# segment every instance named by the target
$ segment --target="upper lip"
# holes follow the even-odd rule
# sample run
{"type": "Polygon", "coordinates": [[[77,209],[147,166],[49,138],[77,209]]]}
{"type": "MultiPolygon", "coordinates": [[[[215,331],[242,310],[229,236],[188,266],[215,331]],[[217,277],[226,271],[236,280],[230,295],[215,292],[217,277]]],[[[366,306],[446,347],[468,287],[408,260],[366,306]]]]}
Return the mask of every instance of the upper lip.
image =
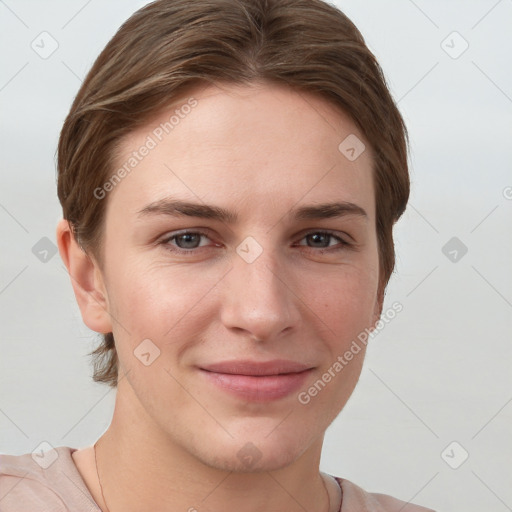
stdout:
{"type": "Polygon", "coordinates": [[[312,366],[303,363],[287,360],[278,359],[274,360],[261,362],[248,360],[237,360],[225,361],[202,366],[201,369],[208,371],[217,373],[259,376],[266,376],[290,373],[298,373],[312,368],[312,366]]]}

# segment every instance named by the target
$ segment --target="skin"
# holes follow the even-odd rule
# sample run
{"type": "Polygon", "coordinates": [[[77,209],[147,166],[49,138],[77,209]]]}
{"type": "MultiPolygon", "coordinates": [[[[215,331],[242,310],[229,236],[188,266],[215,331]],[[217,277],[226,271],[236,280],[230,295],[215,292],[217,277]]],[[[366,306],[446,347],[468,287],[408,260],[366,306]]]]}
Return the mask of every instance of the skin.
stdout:
{"type": "MultiPolygon", "coordinates": [[[[111,426],[99,440],[97,450],[99,472],[109,511],[160,510],[318,511],[339,510],[338,486],[328,483],[329,499],[319,469],[324,432],[347,402],[360,376],[365,346],[322,391],[307,404],[299,403],[296,392],[277,400],[259,403],[234,396],[209,384],[197,366],[230,359],[266,361],[279,358],[302,362],[314,367],[301,391],[319,379],[365,328],[372,329],[382,310],[378,292],[379,268],[370,144],[355,161],[349,161],[337,148],[350,133],[365,140],[353,121],[336,107],[314,95],[263,82],[249,86],[210,86],[191,90],[181,104],[192,95],[199,103],[107,196],[103,266],[79,249],[64,219],[57,226],[57,240],[86,326],[99,333],[114,332],[120,363],[117,397],[111,426]],[[136,213],[148,204],[172,194],[174,198],[220,206],[239,214],[236,224],[201,218],[158,215],[139,218],[136,213]],[[295,207],[343,200],[360,206],[367,214],[315,220],[294,220],[290,214],[295,207]],[[147,367],[133,354],[137,346],[148,337],[160,349],[160,356],[147,367]],[[264,251],[249,264],[235,250],[250,235],[264,251]],[[258,448],[259,459],[249,466],[237,455],[249,442],[258,448]],[[183,229],[207,231],[207,236],[184,239],[163,240],[183,229]],[[316,239],[307,235],[329,229],[335,236],[316,239]],[[181,247],[189,256],[171,252],[181,247]],[[336,236],[352,244],[342,246],[336,236]]],[[[160,122],[168,121],[175,105],[124,139],[117,160],[121,166],[160,122]]],[[[90,446],[72,455],[95,500],[105,510],[96,475],[93,452],[90,446]]]]}

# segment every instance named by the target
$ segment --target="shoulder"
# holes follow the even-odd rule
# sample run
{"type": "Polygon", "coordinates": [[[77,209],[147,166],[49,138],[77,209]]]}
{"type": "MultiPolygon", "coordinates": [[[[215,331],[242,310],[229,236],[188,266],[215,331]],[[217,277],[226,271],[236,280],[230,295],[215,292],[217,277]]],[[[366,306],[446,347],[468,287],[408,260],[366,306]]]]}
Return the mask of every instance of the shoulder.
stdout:
{"type": "Polygon", "coordinates": [[[342,478],[334,477],[341,487],[343,495],[342,506],[340,512],[429,512],[435,512],[433,509],[406,502],[388,495],[379,493],[371,493],[364,490],[352,482],[342,478]]]}
{"type": "Polygon", "coordinates": [[[53,448],[49,446],[50,450],[18,455],[0,454],[0,507],[3,512],[20,512],[28,510],[51,510],[57,512],[72,510],[88,512],[99,512],[99,508],[94,502],[73,461],[71,455],[74,449],[64,446],[53,448]]]}

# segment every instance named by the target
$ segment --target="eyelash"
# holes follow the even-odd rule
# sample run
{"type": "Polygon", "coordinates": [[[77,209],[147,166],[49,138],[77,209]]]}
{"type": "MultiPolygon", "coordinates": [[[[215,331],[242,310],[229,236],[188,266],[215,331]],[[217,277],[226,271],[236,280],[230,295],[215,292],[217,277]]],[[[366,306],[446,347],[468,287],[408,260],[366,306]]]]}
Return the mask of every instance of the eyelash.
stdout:
{"type": "MultiPolygon", "coordinates": [[[[171,247],[169,243],[173,240],[181,236],[192,234],[193,235],[200,235],[209,238],[208,233],[197,230],[183,231],[167,237],[160,242],[161,245],[166,246],[166,249],[174,253],[187,255],[191,255],[203,247],[198,247],[190,249],[184,249],[174,246],[171,247]]],[[[338,247],[317,248],[305,246],[300,246],[313,251],[322,253],[329,252],[334,252],[342,250],[352,245],[344,240],[342,238],[330,231],[320,230],[313,230],[306,233],[302,236],[301,240],[311,235],[315,234],[326,235],[336,239],[341,243],[338,247]]]]}

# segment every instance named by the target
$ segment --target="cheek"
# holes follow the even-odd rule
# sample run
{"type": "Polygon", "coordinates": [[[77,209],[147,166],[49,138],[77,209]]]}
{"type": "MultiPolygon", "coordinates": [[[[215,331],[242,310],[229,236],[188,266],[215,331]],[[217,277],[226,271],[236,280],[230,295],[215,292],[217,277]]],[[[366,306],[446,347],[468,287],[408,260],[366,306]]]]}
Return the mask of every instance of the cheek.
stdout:
{"type": "Polygon", "coordinates": [[[158,267],[150,266],[139,261],[132,261],[128,264],[120,265],[112,272],[111,291],[109,291],[111,310],[118,322],[114,322],[116,340],[120,342],[119,351],[133,350],[143,339],[150,339],[162,350],[180,350],[188,339],[194,339],[194,334],[198,334],[208,320],[205,307],[208,301],[208,292],[214,288],[224,272],[202,272],[198,270],[195,279],[190,270],[182,267],[171,268],[167,266],[158,267]]]}
{"type": "Polygon", "coordinates": [[[369,330],[373,322],[378,286],[378,267],[369,264],[358,267],[337,268],[328,278],[305,282],[305,289],[316,291],[309,294],[312,313],[310,317],[318,328],[316,332],[321,335],[322,355],[323,364],[321,370],[305,391],[307,400],[311,399],[315,414],[321,416],[327,425],[333,420],[347,401],[356,385],[363,365],[369,330]],[[323,391],[325,384],[326,392],[323,391]],[[318,380],[322,381],[317,385],[318,380]]]}
{"type": "Polygon", "coordinates": [[[304,276],[302,283],[303,296],[307,298],[307,303],[331,331],[331,336],[338,340],[343,339],[357,331],[361,331],[372,324],[377,300],[378,282],[378,262],[376,258],[374,263],[362,265],[341,266],[330,271],[328,275],[314,275],[304,276]]]}
{"type": "MultiPolygon", "coordinates": [[[[150,339],[165,353],[178,353],[184,351],[191,340],[200,339],[222,307],[223,301],[217,294],[216,285],[225,278],[224,284],[228,286],[230,277],[225,275],[229,267],[195,265],[194,273],[190,265],[174,266],[162,263],[148,265],[147,261],[133,257],[111,264],[109,294],[109,300],[114,320],[114,335],[119,344],[119,357],[133,357],[133,351],[143,340],[150,339]]],[[[378,279],[378,257],[370,251],[346,264],[309,264],[301,268],[290,266],[282,274],[289,287],[297,297],[290,306],[300,310],[301,323],[331,347],[330,352],[342,350],[345,344],[371,324],[375,307],[378,279]]]]}

